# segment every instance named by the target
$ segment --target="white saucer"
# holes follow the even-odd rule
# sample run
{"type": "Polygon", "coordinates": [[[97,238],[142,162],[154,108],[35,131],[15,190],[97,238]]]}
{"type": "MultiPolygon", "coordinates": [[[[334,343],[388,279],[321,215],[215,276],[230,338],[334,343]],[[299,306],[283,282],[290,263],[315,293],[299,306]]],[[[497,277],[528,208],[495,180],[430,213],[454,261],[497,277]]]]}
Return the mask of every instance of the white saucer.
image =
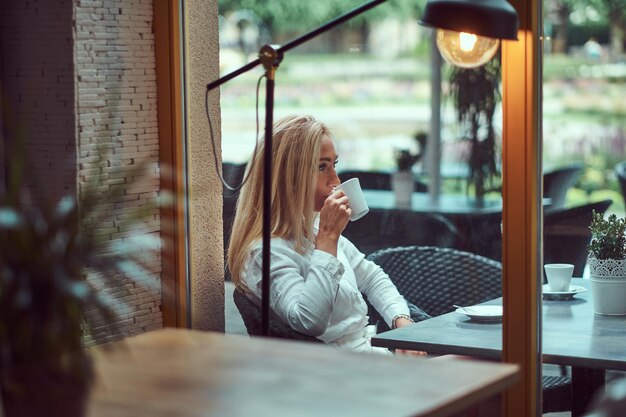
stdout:
{"type": "Polygon", "coordinates": [[[471,320],[483,322],[496,322],[502,320],[503,310],[502,306],[496,305],[479,305],[463,308],[457,308],[455,311],[458,313],[465,315],[471,319],[471,320]]]}
{"type": "Polygon", "coordinates": [[[547,300],[553,300],[562,301],[569,300],[573,299],[574,295],[587,291],[586,287],[571,285],[570,284],[569,291],[560,292],[554,291],[549,290],[549,284],[544,284],[542,288],[543,294],[543,298],[547,300]]]}

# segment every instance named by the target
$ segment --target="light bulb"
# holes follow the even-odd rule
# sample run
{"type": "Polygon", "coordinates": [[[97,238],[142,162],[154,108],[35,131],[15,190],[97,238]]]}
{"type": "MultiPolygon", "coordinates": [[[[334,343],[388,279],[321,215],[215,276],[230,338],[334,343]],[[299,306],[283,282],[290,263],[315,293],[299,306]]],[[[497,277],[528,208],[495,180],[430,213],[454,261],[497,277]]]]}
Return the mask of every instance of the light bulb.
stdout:
{"type": "Polygon", "coordinates": [[[493,58],[499,47],[499,39],[485,37],[463,32],[458,32],[442,29],[438,29],[436,39],[437,45],[442,55],[447,61],[456,66],[467,68],[475,68],[483,65],[493,58]]]}

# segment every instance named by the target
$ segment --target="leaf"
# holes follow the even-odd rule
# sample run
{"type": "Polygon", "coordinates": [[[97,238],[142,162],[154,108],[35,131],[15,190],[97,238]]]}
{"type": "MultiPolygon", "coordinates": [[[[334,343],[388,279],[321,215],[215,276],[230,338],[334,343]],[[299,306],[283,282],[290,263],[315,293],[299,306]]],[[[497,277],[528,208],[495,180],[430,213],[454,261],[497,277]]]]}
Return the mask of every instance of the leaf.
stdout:
{"type": "Polygon", "coordinates": [[[8,229],[14,229],[20,226],[23,222],[23,217],[17,212],[13,209],[9,208],[0,208],[0,227],[8,229]]]}

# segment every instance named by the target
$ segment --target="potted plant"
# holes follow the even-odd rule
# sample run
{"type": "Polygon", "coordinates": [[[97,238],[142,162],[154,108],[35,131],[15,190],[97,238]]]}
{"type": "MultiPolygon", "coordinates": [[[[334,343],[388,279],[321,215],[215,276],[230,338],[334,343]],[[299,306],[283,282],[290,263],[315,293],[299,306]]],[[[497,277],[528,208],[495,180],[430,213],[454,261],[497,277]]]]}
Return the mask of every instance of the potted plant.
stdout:
{"type": "Polygon", "coordinates": [[[410,207],[411,201],[411,196],[415,187],[415,183],[412,168],[415,163],[420,160],[424,152],[427,140],[427,133],[419,131],[414,137],[418,145],[419,151],[415,154],[411,153],[409,149],[400,149],[395,152],[395,158],[397,170],[392,174],[391,183],[395,196],[397,207],[410,207]]]}
{"type": "MultiPolygon", "coordinates": [[[[110,279],[120,280],[120,271],[140,270],[140,264],[133,259],[133,253],[138,254],[146,247],[155,247],[148,234],[138,234],[137,239],[112,242],[96,232],[107,221],[111,221],[112,213],[95,210],[95,202],[121,194],[119,186],[104,187],[97,183],[86,185],[77,197],[67,195],[54,204],[41,203],[41,189],[35,200],[27,185],[33,181],[24,179],[25,165],[18,152],[10,158],[6,190],[0,189],[0,386],[1,402],[6,417],[29,416],[83,416],[93,375],[90,357],[85,345],[93,331],[115,331],[115,311],[122,304],[106,292],[110,279]]],[[[141,285],[150,285],[150,279],[144,275],[141,285]]]]}
{"type": "Polygon", "coordinates": [[[500,62],[497,58],[480,67],[471,69],[458,67],[453,68],[449,78],[450,94],[457,112],[457,119],[462,130],[462,140],[469,142],[469,152],[467,156],[468,170],[468,177],[467,192],[473,187],[477,204],[481,205],[487,192],[500,190],[500,173],[498,167],[498,137],[495,127],[494,118],[497,104],[501,101],[500,88],[500,62]]]}
{"type": "Polygon", "coordinates": [[[599,314],[616,315],[626,315],[626,219],[618,217],[613,213],[606,218],[600,213],[594,212],[592,214],[592,220],[590,226],[592,237],[589,247],[589,261],[592,297],[595,312],[599,314]]]}

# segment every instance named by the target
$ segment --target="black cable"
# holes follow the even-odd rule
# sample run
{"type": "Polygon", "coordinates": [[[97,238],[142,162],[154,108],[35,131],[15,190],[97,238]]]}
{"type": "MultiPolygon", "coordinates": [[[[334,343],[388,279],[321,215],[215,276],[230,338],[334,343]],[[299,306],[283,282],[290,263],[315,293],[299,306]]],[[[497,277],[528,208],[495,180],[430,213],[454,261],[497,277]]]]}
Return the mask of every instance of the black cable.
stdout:
{"type": "Polygon", "coordinates": [[[232,186],[226,182],[218,166],[217,152],[216,149],[215,138],[212,121],[209,110],[209,105],[208,101],[209,89],[205,90],[205,112],[208,122],[210,133],[210,139],[213,151],[214,164],[216,172],[223,186],[230,191],[239,191],[248,180],[252,167],[256,163],[259,138],[259,95],[261,80],[265,77],[265,73],[258,78],[256,92],[256,129],[255,146],[251,160],[251,166],[239,185],[234,185],[232,186]]]}

